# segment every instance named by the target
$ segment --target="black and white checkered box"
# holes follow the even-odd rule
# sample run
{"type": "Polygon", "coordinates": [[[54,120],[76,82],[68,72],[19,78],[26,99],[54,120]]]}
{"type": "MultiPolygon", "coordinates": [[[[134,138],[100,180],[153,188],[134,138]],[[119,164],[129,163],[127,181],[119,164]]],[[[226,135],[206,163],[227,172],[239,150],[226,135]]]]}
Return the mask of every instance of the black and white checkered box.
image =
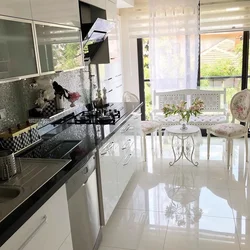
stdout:
{"type": "Polygon", "coordinates": [[[31,128],[29,131],[25,132],[22,133],[17,136],[1,139],[1,142],[4,147],[11,150],[11,151],[15,153],[37,141],[40,139],[40,136],[36,128],[31,128]]]}
{"type": "Polygon", "coordinates": [[[56,109],[55,100],[52,100],[48,102],[47,106],[43,109],[42,113],[43,117],[49,117],[56,114],[56,109]]]}

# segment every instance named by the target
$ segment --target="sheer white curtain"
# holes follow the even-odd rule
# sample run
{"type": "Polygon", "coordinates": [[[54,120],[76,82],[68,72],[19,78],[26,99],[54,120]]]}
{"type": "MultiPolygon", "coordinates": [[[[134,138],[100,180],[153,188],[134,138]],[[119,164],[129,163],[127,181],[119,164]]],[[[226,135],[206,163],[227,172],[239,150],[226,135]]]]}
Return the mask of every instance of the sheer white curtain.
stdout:
{"type": "Polygon", "coordinates": [[[149,56],[150,64],[150,78],[152,85],[152,89],[158,91],[189,88],[197,88],[198,70],[199,46],[199,0],[149,0],[150,22],[149,56]]]}

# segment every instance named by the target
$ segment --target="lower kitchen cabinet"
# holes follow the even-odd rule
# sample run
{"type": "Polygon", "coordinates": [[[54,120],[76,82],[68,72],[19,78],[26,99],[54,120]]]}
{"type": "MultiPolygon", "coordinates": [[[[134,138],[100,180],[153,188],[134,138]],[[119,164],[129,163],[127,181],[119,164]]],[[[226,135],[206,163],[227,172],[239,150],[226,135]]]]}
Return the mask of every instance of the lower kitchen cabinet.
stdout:
{"type": "Polygon", "coordinates": [[[136,163],[135,163],[134,144],[124,153],[124,156],[122,160],[118,166],[117,164],[117,176],[118,188],[117,190],[119,199],[121,197],[125,189],[135,170],[136,163]]]}
{"type": "Polygon", "coordinates": [[[70,227],[68,205],[65,184],[22,226],[0,249],[3,250],[46,250],[44,249],[53,250],[73,250],[71,237],[69,237],[70,231],[70,227]],[[67,248],[63,248],[64,243],[67,248]]]}
{"type": "Polygon", "coordinates": [[[59,249],[60,250],[73,250],[72,241],[71,233],[70,233],[59,249]]]}
{"type": "Polygon", "coordinates": [[[116,140],[115,136],[113,136],[100,150],[100,160],[101,170],[100,168],[102,186],[103,206],[103,214],[105,222],[105,225],[111,215],[119,199],[117,191],[118,186],[117,183],[117,173],[116,175],[117,170],[116,167],[119,161],[119,153],[117,149],[116,140]]]}
{"type": "Polygon", "coordinates": [[[103,213],[104,220],[102,223],[104,226],[108,221],[120,198],[124,191],[136,168],[137,162],[135,145],[136,137],[136,128],[135,124],[137,120],[132,116],[120,129],[104,146],[100,148],[99,152],[100,162],[100,172],[103,206],[103,213]]]}

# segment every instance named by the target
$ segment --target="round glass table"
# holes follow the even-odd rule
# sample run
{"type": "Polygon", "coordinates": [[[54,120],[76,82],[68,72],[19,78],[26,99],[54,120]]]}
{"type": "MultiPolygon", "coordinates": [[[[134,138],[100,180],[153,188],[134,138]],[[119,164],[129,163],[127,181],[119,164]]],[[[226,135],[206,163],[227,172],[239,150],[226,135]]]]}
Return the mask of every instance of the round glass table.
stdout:
{"type": "Polygon", "coordinates": [[[173,162],[170,162],[169,165],[172,166],[182,158],[184,158],[184,157],[195,166],[197,167],[198,166],[198,162],[194,162],[194,158],[193,160],[195,146],[194,137],[200,134],[200,128],[196,126],[191,125],[187,125],[187,129],[183,130],[181,125],[176,125],[172,126],[166,127],[166,132],[172,137],[171,141],[172,151],[173,149],[174,158],[173,162]]]}

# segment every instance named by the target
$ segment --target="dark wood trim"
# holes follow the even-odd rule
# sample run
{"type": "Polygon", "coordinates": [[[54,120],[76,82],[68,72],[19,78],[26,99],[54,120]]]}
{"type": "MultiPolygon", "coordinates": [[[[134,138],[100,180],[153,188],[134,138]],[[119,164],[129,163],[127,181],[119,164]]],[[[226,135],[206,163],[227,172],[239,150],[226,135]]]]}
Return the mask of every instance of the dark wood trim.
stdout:
{"type": "Polygon", "coordinates": [[[146,119],[145,110],[145,97],[144,80],[144,68],[143,51],[143,40],[142,38],[138,38],[137,41],[138,60],[138,65],[139,83],[139,94],[140,102],[143,102],[143,105],[141,109],[142,113],[142,120],[144,120],[146,119]]]}
{"type": "MultiPolygon", "coordinates": [[[[201,51],[201,36],[199,33],[199,41],[198,56],[198,67],[197,82],[197,86],[200,87],[200,77],[201,77],[200,73],[201,57],[200,53],[201,51]]],[[[198,9],[198,18],[199,28],[200,26],[200,2],[199,0],[198,9]]]]}
{"type": "Polygon", "coordinates": [[[249,31],[244,31],[243,34],[243,47],[242,64],[242,81],[241,88],[242,90],[248,88],[248,74],[249,56],[249,31]]]}

